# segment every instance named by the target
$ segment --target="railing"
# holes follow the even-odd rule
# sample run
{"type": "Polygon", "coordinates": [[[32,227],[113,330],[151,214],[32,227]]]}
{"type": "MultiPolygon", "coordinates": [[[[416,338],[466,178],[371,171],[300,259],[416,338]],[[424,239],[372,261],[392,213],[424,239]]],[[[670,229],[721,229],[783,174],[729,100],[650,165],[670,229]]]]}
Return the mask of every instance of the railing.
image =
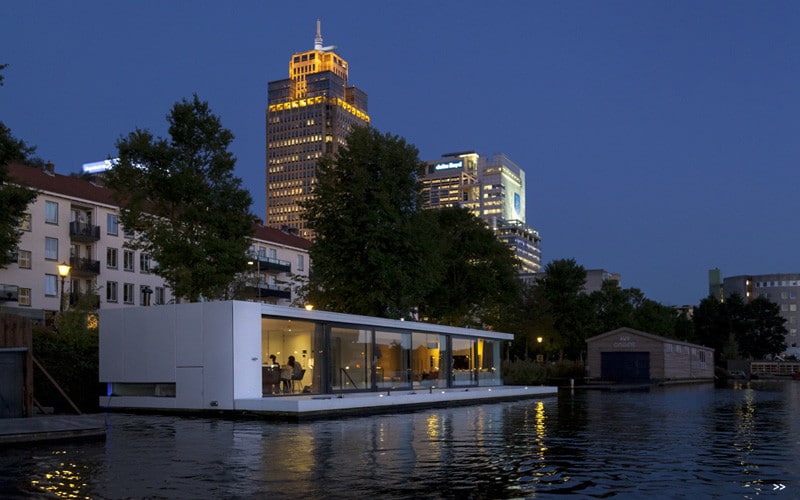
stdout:
{"type": "Polygon", "coordinates": [[[92,274],[96,275],[100,273],[100,261],[83,258],[70,257],[70,261],[71,271],[80,274],[92,274]]]}
{"type": "Polygon", "coordinates": [[[289,288],[279,287],[274,285],[262,284],[258,284],[257,289],[259,298],[270,298],[291,299],[291,291],[289,288]]]}
{"type": "Polygon", "coordinates": [[[290,262],[273,258],[267,257],[263,255],[248,255],[248,257],[253,263],[254,270],[260,271],[291,272],[291,264],[290,262]]]}
{"type": "Polygon", "coordinates": [[[85,223],[74,221],[70,223],[70,235],[71,239],[79,241],[98,241],[100,238],[100,227],[85,223]]]}

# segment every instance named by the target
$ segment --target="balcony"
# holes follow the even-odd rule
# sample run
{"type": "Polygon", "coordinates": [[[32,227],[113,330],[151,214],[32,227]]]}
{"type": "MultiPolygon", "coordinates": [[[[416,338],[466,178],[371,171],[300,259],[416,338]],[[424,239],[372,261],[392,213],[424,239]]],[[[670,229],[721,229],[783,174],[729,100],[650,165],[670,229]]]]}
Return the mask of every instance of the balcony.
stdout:
{"type": "Polygon", "coordinates": [[[18,285],[0,284],[0,302],[11,301],[9,302],[14,302],[18,301],[18,285]]]}
{"type": "Polygon", "coordinates": [[[79,275],[98,275],[100,272],[100,261],[82,258],[71,257],[70,259],[71,273],[79,275]]]}
{"type": "Polygon", "coordinates": [[[291,292],[290,288],[273,285],[264,284],[262,283],[256,287],[251,285],[247,287],[247,292],[248,296],[255,296],[259,299],[283,299],[287,300],[291,299],[291,292]]]}
{"type": "Polygon", "coordinates": [[[100,240],[100,227],[80,222],[74,221],[70,223],[70,238],[75,241],[84,242],[95,242],[100,240]]]}
{"type": "Polygon", "coordinates": [[[250,255],[248,257],[257,271],[265,271],[291,273],[291,264],[290,262],[273,258],[267,257],[263,255],[256,256],[250,255]]]}

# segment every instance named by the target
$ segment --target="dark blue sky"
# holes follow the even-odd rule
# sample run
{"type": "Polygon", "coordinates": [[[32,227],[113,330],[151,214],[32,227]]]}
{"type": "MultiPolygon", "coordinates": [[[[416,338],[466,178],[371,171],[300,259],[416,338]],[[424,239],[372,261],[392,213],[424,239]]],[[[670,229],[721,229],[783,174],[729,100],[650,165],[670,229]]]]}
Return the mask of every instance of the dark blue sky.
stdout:
{"type": "Polygon", "coordinates": [[[424,161],[447,152],[472,149],[486,156],[503,151],[527,173],[527,222],[542,233],[544,261],[571,257],[586,268],[602,268],[622,274],[623,286],[641,288],[647,297],[669,304],[696,304],[707,292],[707,269],[719,266],[725,275],[800,271],[800,173],[800,1],[678,1],[472,2],[457,1],[267,2],[261,1],[5,2],[0,12],[0,63],[10,63],[0,95],[0,117],[18,137],[38,146],[38,156],[54,162],[59,173],[77,172],[82,164],[115,155],[115,140],[138,127],[165,134],[165,117],[173,103],[196,92],[236,135],[237,172],[254,198],[253,213],[263,218],[265,202],[265,114],[267,82],[287,77],[290,54],[313,48],[316,18],[321,18],[325,45],[334,45],[350,65],[350,82],[368,92],[373,127],[401,136],[417,146],[424,161]]]}

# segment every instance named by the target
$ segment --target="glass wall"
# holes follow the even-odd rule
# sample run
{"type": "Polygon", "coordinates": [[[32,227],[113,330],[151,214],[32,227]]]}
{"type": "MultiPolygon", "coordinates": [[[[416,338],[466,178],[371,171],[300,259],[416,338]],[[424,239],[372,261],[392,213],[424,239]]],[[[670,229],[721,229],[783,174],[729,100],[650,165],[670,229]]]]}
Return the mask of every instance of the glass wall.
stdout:
{"type": "Polygon", "coordinates": [[[414,387],[446,387],[447,376],[443,360],[447,358],[447,339],[444,335],[415,332],[412,335],[411,366],[411,376],[414,387]]]}
{"type": "Polygon", "coordinates": [[[262,392],[264,396],[291,393],[321,393],[320,371],[316,369],[317,360],[314,354],[319,351],[318,346],[321,339],[321,333],[315,322],[272,318],[262,318],[262,392]],[[299,375],[293,377],[295,371],[289,363],[291,356],[299,366],[299,375]],[[271,355],[275,357],[275,364],[272,363],[271,355]]]}
{"type": "Polygon", "coordinates": [[[344,391],[367,390],[372,388],[371,368],[367,361],[372,359],[372,330],[341,327],[330,327],[330,367],[329,374],[332,391],[344,391]]]}
{"type": "Polygon", "coordinates": [[[264,396],[287,394],[323,394],[341,392],[438,387],[489,386],[502,385],[500,365],[502,341],[449,335],[346,325],[333,325],[321,322],[264,317],[262,321],[262,392],[264,396]],[[300,377],[292,377],[293,370],[289,364],[291,356],[303,371],[300,377]],[[275,356],[274,364],[269,356],[275,356]]]}
{"type": "Polygon", "coordinates": [[[477,342],[477,352],[478,380],[478,384],[482,386],[493,386],[502,385],[501,368],[501,351],[502,341],[479,339],[477,342]]]}
{"type": "Polygon", "coordinates": [[[404,332],[375,331],[375,355],[374,359],[375,375],[375,388],[411,388],[411,332],[404,332]]]}
{"type": "Polygon", "coordinates": [[[451,379],[454,386],[468,386],[477,384],[476,370],[478,365],[476,357],[477,349],[477,339],[468,338],[452,337],[451,340],[452,346],[451,369],[451,379]]]}

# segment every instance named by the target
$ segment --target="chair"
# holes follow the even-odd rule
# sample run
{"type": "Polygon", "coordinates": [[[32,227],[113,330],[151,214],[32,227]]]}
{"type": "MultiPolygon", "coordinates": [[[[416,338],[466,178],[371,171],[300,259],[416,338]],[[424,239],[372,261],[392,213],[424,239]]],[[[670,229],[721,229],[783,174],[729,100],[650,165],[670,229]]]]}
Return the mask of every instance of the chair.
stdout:
{"type": "Polygon", "coordinates": [[[306,372],[306,369],[301,369],[300,374],[298,375],[293,375],[291,379],[292,381],[292,391],[294,392],[296,383],[299,383],[299,392],[302,392],[303,388],[302,381],[304,376],[306,372]]]}

